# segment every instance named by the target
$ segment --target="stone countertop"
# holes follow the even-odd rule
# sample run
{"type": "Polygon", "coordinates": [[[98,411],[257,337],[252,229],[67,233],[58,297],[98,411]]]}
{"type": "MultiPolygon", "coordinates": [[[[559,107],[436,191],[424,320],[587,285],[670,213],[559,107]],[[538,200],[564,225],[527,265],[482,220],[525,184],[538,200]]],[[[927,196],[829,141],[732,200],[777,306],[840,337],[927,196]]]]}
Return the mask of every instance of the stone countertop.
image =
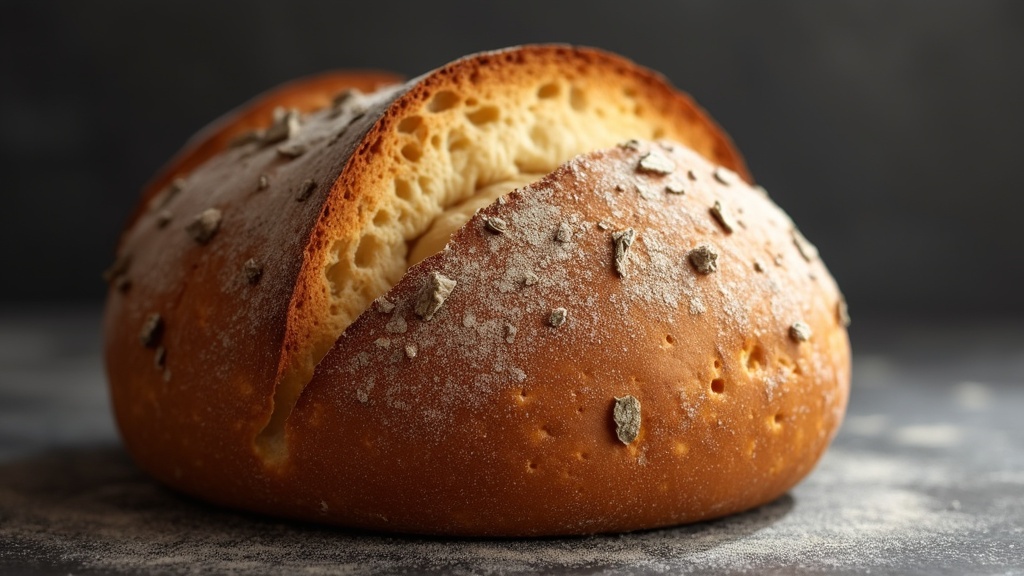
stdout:
{"type": "Polygon", "coordinates": [[[420,573],[490,574],[525,573],[878,574],[1024,574],[1024,323],[993,325],[899,325],[892,322],[859,321],[854,326],[854,388],[846,423],[814,473],[787,495],[754,511],[701,524],[621,535],[547,539],[448,539],[371,534],[281,521],[214,508],[164,489],[135,468],[119,443],[108,405],[100,356],[98,310],[0,310],[0,573],[34,574],[215,573],[221,574],[420,573]]]}

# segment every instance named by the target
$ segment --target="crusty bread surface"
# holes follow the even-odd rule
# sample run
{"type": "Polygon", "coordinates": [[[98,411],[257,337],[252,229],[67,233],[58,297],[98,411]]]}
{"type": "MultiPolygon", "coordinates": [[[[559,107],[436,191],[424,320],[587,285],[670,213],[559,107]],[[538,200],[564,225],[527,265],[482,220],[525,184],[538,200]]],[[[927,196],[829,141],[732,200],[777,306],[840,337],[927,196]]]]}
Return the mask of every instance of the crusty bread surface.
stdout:
{"type": "Polygon", "coordinates": [[[278,515],[380,530],[457,535],[548,535],[630,530],[711,518],[768,502],[808,473],[839,426],[848,392],[849,362],[842,297],[814,249],[752,181],[726,135],[687,97],[647,70],[598,50],[538,45],[471,56],[401,85],[385,74],[344,77],[332,104],[321,79],[261,97],[192,141],[147,191],[118,248],[105,320],[107,364],[115,412],[127,447],[141,466],[166,484],[213,502],[278,515]],[[303,102],[303,110],[271,109],[303,102]]]}

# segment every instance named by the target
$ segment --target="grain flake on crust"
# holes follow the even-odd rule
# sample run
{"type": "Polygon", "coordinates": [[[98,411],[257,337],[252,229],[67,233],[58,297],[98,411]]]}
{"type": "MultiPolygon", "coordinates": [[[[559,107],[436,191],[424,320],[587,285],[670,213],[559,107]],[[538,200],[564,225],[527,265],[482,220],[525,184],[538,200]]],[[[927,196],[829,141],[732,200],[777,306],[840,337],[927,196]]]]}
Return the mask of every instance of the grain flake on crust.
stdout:
{"type": "Polygon", "coordinates": [[[790,327],[788,333],[791,340],[798,343],[805,342],[811,339],[812,333],[811,328],[805,323],[801,321],[796,321],[790,327]]]}
{"type": "Polygon", "coordinates": [[[615,397],[615,404],[613,410],[613,420],[616,426],[616,435],[621,443],[628,445],[635,441],[639,433],[641,422],[641,405],[639,400],[633,396],[628,395],[621,397],[615,397]]]}
{"type": "Polygon", "coordinates": [[[484,219],[484,226],[489,231],[496,234],[504,234],[508,229],[508,224],[504,219],[497,217],[488,217],[484,219]]]}
{"type": "Polygon", "coordinates": [[[122,253],[116,257],[114,263],[109,266],[102,274],[103,279],[109,284],[113,284],[118,278],[126,275],[130,267],[132,258],[130,254],[122,253]]]}
{"type": "Polygon", "coordinates": [[[272,144],[288,140],[297,134],[300,128],[300,115],[297,109],[290,109],[276,108],[273,113],[273,122],[263,135],[263,144],[272,144]]]}
{"type": "Polygon", "coordinates": [[[556,230],[555,237],[555,241],[562,243],[567,243],[571,241],[573,236],[573,232],[572,228],[568,223],[563,221],[559,225],[558,229],[556,230]]]}
{"type": "Polygon", "coordinates": [[[665,191],[671,194],[682,195],[686,194],[686,189],[681,183],[675,182],[671,182],[665,185],[665,191]]]}
{"type": "Polygon", "coordinates": [[[146,318],[140,331],[139,336],[141,344],[148,348],[155,348],[159,343],[163,333],[164,327],[163,319],[159,313],[151,313],[146,318]]]}
{"type": "Polygon", "coordinates": [[[248,284],[253,285],[257,284],[260,280],[264,272],[264,268],[262,264],[254,258],[250,258],[243,264],[243,272],[248,284]]]}
{"type": "Polygon", "coordinates": [[[628,271],[627,267],[629,256],[629,250],[635,239],[636,233],[632,227],[612,234],[612,238],[614,247],[614,266],[615,270],[620,276],[624,278],[628,277],[628,271]]]}
{"type": "Polygon", "coordinates": [[[718,254],[716,250],[710,245],[704,244],[695,248],[688,253],[688,259],[690,263],[697,272],[703,275],[707,275],[716,271],[718,266],[717,262],[718,254]]]}
{"type": "Polygon", "coordinates": [[[850,327],[851,319],[849,315],[848,306],[845,298],[841,294],[836,306],[837,319],[843,327],[850,327]]]}
{"type": "Polygon", "coordinates": [[[792,238],[794,244],[803,258],[809,263],[818,258],[819,253],[816,247],[804,237],[800,231],[794,228],[792,231],[792,238]]]}
{"type": "Polygon", "coordinates": [[[731,215],[723,206],[721,202],[716,200],[710,209],[710,213],[728,235],[729,234],[733,233],[736,227],[733,219],[731,215]]]}
{"type": "Polygon", "coordinates": [[[733,171],[721,166],[717,166],[712,173],[715,180],[724,185],[729,186],[735,183],[738,179],[738,175],[733,171]]]}
{"type": "Polygon", "coordinates": [[[414,311],[419,316],[425,321],[431,320],[436,313],[442,306],[458,282],[437,272],[432,272],[418,294],[414,311]]]}
{"type": "Polygon", "coordinates": [[[395,309],[396,305],[384,296],[381,296],[375,300],[375,304],[378,311],[385,314],[389,314],[395,309]]]}
{"type": "Polygon", "coordinates": [[[675,164],[671,159],[656,151],[651,151],[640,158],[637,167],[638,171],[643,172],[661,175],[671,174],[675,169],[675,164]]]}
{"type": "Polygon", "coordinates": [[[548,320],[549,325],[553,327],[560,327],[566,322],[568,314],[566,308],[559,307],[551,310],[548,320]]]}
{"type": "Polygon", "coordinates": [[[286,143],[279,145],[276,150],[281,155],[289,159],[293,159],[303,155],[308,151],[308,146],[301,142],[286,142],[286,143]]]}
{"type": "Polygon", "coordinates": [[[317,182],[312,179],[306,179],[301,184],[295,195],[295,200],[298,202],[305,202],[313,193],[317,187],[317,182]]]}
{"type": "Polygon", "coordinates": [[[185,230],[194,241],[201,245],[207,244],[219,230],[222,219],[222,212],[215,208],[209,208],[194,217],[192,221],[187,225],[185,230]]]}

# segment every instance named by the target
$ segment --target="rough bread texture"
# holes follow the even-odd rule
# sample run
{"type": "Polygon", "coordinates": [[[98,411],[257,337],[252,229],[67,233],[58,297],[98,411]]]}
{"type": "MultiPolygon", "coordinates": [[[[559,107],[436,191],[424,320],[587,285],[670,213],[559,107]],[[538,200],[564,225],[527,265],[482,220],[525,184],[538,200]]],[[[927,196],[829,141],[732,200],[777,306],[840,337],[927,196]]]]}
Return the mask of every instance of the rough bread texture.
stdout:
{"type": "MultiPolygon", "coordinates": [[[[466,535],[562,534],[635,529],[716,516],[768,501],[807,473],[839,425],[848,385],[848,345],[837,316],[841,298],[826,270],[782,213],[745,183],[750,178],[727,138],[692,102],[651,72],[600,51],[541,45],[471,56],[409,82],[368,93],[345,93],[326,109],[268,115],[279,96],[258,99],[259,116],[244,108],[234,115],[258,136],[229,147],[196,140],[159,178],[121,239],[105,321],[108,369],[114,406],[126,444],[140,465],[167,484],[217,503],[293,517],[387,530],[466,535]],[[630,138],[665,140],[611,147],[630,138]],[[715,253],[712,273],[702,244],[715,253]]],[[[212,140],[244,133],[228,119],[212,140]]]]}
{"type": "Polygon", "coordinates": [[[209,159],[230,147],[246,141],[247,137],[267,128],[271,124],[274,110],[278,108],[292,109],[305,113],[322,109],[330,105],[335,97],[347,91],[373,92],[403,80],[401,76],[389,72],[375,71],[351,71],[347,72],[330,72],[289,82],[264,93],[212,122],[189,140],[175,156],[143,190],[143,202],[139,204],[129,223],[133,223],[147,206],[145,201],[155,196],[165,189],[175,178],[189,174],[209,159]]]}

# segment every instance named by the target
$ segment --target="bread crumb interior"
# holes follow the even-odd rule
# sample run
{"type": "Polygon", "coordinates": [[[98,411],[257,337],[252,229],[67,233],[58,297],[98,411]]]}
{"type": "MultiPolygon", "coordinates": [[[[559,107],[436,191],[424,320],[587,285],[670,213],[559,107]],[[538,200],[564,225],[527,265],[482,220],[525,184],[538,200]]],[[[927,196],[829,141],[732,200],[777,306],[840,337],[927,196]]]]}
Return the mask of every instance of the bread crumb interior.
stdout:
{"type": "Polygon", "coordinates": [[[348,326],[379,297],[400,281],[408,268],[444,248],[453,232],[462,227],[479,208],[485,207],[507,192],[537,180],[579,154],[616,145],[629,139],[659,139],[665,135],[662,115],[646,108],[631,87],[590,86],[564,79],[540,79],[532,86],[477,87],[471,95],[445,89],[437,91],[418,109],[409,110],[395,125],[392,142],[383,146],[380,161],[389,163],[389,177],[378,184],[385,187],[382,201],[366,219],[361,236],[336,238],[323,265],[323,281],[331,302],[320,332],[313,337],[276,390],[274,415],[256,442],[269,459],[284,457],[283,426],[303,387],[309,382],[316,366],[348,326]]]}

